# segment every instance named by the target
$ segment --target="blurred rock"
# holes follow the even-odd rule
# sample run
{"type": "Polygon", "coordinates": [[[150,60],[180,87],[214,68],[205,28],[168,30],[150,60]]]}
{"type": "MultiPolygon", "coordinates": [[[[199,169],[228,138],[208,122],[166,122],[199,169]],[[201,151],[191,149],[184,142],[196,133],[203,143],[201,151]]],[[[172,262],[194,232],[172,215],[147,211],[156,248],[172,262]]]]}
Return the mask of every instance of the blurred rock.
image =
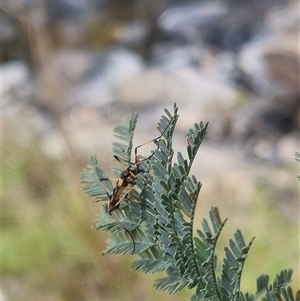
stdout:
{"type": "MultiPolygon", "coordinates": [[[[287,156],[285,143],[284,142],[287,135],[293,140],[295,149],[298,149],[295,143],[297,130],[299,132],[300,68],[299,35],[280,33],[276,30],[269,36],[243,46],[239,56],[239,67],[247,77],[249,86],[254,93],[249,98],[250,101],[241,108],[237,109],[233,123],[232,135],[238,138],[241,146],[243,144],[249,157],[276,162],[290,162],[294,159],[292,155],[287,156]]],[[[289,141],[288,145],[292,145],[293,143],[289,141]]]]}
{"type": "Polygon", "coordinates": [[[74,22],[79,22],[83,21],[86,17],[88,7],[91,5],[90,1],[76,0],[71,1],[67,0],[49,0],[45,2],[47,14],[49,24],[53,24],[56,22],[60,22],[68,20],[74,22]]]}
{"type": "MultiPolygon", "coordinates": [[[[148,62],[131,49],[146,40],[149,31],[147,19],[123,19],[117,17],[120,11],[112,5],[109,9],[116,9],[111,14],[104,8],[100,15],[99,7],[105,8],[109,1],[93,0],[60,1],[56,0],[34,8],[34,13],[29,11],[27,17],[39,21],[37,26],[44,26],[37,36],[25,47],[36,62],[32,64],[33,78],[23,71],[8,71],[4,68],[3,105],[8,105],[12,90],[18,91],[31,107],[31,118],[42,135],[59,136],[53,129],[55,123],[63,125],[70,134],[72,125],[80,133],[81,124],[69,120],[73,114],[77,118],[81,110],[91,115],[91,119],[101,118],[104,123],[91,125],[103,128],[109,120],[119,120],[130,111],[137,110],[144,113],[144,123],[153,122],[154,115],[175,101],[181,109],[179,128],[183,133],[190,125],[190,120],[210,121],[210,131],[207,138],[215,143],[231,145],[246,145],[257,153],[271,153],[276,142],[281,148],[283,136],[297,129],[298,103],[300,98],[299,77],[299,51],[297,25],[299,18],[297,11],[299,4],[280,0],[240,1],[236,0],[177,2],[166,9],[160,16],[154,16],[154,24],[158,17],[158,35],[155,44],[148,45],[150,56],[148,62]],[[87,44],[89,19],[94,13],[100,16],[101,30],[96,29],[96,38],[100,40],[104,29],[110,29],[115,47],[110,47],[106,44],[99,50],[98,46],[87,44]],[[45,33],[44,48],[40,48],[40,55],[32,56],[41,38],[41,33],[45,33]],[[50,33],[60,35],[62,43],[51,43],[50,33]],[[48,45],[51,51],[44,51],[48,45]],[[80,44],[81,48],[73,48],[80,44]]],[[[4,20],[4,34],[2,38],[13,49],[21,35],[16,35],[16,20],[6,16],[4,20]]],[[[74,144],[80,144],[83,134],[74,139],[74,144]]]]}
{"type": "Polygon", "coordinates": [[[205,59],[206,55],[206,49],[203,48],[202,45],[187,45],[181,46],[165,43],[158,43],[153,47],[152,52],[152,57],[151,64],[158,68],[162,68],[166,71],[172,72],[177,69],[187,66],[199,67],[205,59]]]}
{"type": "Polygon", "coordinates": [[[290,162],[294,159],[291,153],[287,156],[285,143],[282,142],[288,137],[292,142],[288,142],[288,145],[294,145],[294,150],[297,150],[296,140],[297,132],[299,129],[299,122],[297,118],[299,113],[299,98],[289,98],[287,99],[277,98],[271,99],[262,99],[251,102],[237,108],[233,117],[230,130],[232,137],[235,137],[235,143],[242,147],[248,157],[276,163],[290,162]]]}
{"type": "Polygon", "coordinates": [[[134,47],[139,45],[145,41],[149,35],[149,26],[142,20],[135,20],[130,22],[126,22],[117,21],[111,22],[106,26],[111,32],[111,38],[113,42],[119,45],[130,47],[134,47]]]}
{"type": "Polygon", "coordinates": [[[104,68],[103,73],[106,80],[113,88],[121,84],[128,78],[135,75],[139,74],[144,68],[144,64],[142,59],[139,55],[132,51],[125,48],[118,47],[113,49],[108,53],[104,63],[104,68]]]}
{"type": "Polygon", "coordinates": [[[298,36],[299,34],[299,28],[300,18],[299,9],[300,9],[299,5],[299,1],[290,1],[285,7],[279,6],[273,6],[269,11],[266,16],[265,21],[266,26],[271,33],[279,35],[284,34],[298,36]]]}
{"type": "Polygon", "coordinates": [[[178,123],[178,127],[184,131],[188,128],[191,120],[196,121],[202,120],[204,122],[208,121],[211,123],[207,139],[211,141],[220,142],[228,138],[228,122],[233,118],[232,114],[234,113],[233,108],[237,100],[238,94],[236,90],[229,86],[219,81],[216,77],[209,74],[209,73],[198,71],[192,68],[182,68],[176,71],[176,75],[185,83],[188,92],[178,105],[181,106],[181,117],[178,123]]]}
{"type": "Polygon", "coordinates": [[[116,91],[116,97],[118,100],[127,104],[136,105],[144,105],[157,104],[163,102],[176,102],[180,101],[186,97],[187,93],[186,87],[183,81],[181,80],[175,75],[169,72],[166,72],[160,69],[151,69],[130,77],[119,86],[116,91]]]}
{"type": "MultiPolygon", "coordinates": [[[[44,65],[45,72],[39,74],[40,82],[43,73],[47,81],[54,72],[52,85],[57,87],[60,86],[59,93],[61,93],[60,101],[63,109],[68,112],[77,105],[89,105],[93,107],[102,107],[113,101],[113,92],[115,88],[121,84],[128,78],[141,71],[144,67],[142,60],[138,55],[131,51],[123,48],[116,48],[109,51],[100,53],[95,51],[80,49],[80,50],[71,49],[62,49],[56,52],[49,60],[48,64],[44,65]]],[[[51,99],[52,89],[45,94],[45,91],[41,94],[37,96],[38,98],[51,99]]]]}
{"type": "Polygon", "coordinates": [[[73,105],[79,104],[87,106],[96,107],[101,107],[110,103],[113,99],[112,90],[110,86],[105,79],[102,72],[98,70],[99,71],[95,72],[91,78],[77,85],[75,95],[74,93],[70,99],[71,108],[75,106],[73,105]]]}
{"type": "Polygon", "coordinates": [[[299,95],[299,69],[300,71],[299,37],[287,36],[275,36],[253,42],[245,45],[240,52],[239,61],[239,67],[248,77],[251,83],[250,84],[253,90],[260,95],[299,95]]]}
{"type": "Polygon", "coordinates": [[[24,62],[20,61],[11,61],[11,62],[0,64],[1,72],[1,89],[2,111],[5,115],[7,113],[6,109],[13,106],[19,98],[20,99],[26,95],[30,89],[30,74],[29,70],[24,62]]]}
{"type": "Polygon", "coordinates": [[[182,3],[176,4],[170,7],[162,14],[158,20],[158,25],[161,30],[170,36],[176,39],[180,38],[192,42],[199,41],[201,29],[207,28],[210,24],[214,23],[219,18],[227,13],[227,8],[221,2],[217,1],[205,2],[193,1],[188,3],[182,3]]]}
{"type": "Polygon", "coordinates": [[[84,49],[79,50],[72,48],[65,48],[57,51],[55,55],[51,61],[52,67],[56,69],[63,78],[72,84],[77,84],[88,79],[88,78],[92,77],[95,72],[100,66],[101,58],[100,54],[95,51],[84,49]]]}
{"type": "Polygon", "coordinates": [[[161,16],[158,21],[159,28],[173,39],[181,43],[193,43],[201,41],[208,45],[211,45],[220,49],[237,52],[243,44],[263,35],[267,29],[264,23],[264,19],[269,10],[276,5],[283,5],[287,1],[279,0],[274,1],[266,0],[259,1],[216,1],[204,2],[194,1],[187,3],[176,4],[167,9],[161,16]]]}
{"type": "Polygon", "coordinates": [[[98,106],[102,107],[108,104],[114,100],[114,91],[119,89],[120,86],[125,85],[125,83],[128,79],[137,75],[143,70],[144,66],[141,58],[132,51],[121,48],[117,48],[106,54],[102,54],[101,58],[97,63],[97,65],[90,65],[90,74],[78,86],[76,90],[77,92],[74,101],[75,103],[79,101],[86,105],[98,106]]]}

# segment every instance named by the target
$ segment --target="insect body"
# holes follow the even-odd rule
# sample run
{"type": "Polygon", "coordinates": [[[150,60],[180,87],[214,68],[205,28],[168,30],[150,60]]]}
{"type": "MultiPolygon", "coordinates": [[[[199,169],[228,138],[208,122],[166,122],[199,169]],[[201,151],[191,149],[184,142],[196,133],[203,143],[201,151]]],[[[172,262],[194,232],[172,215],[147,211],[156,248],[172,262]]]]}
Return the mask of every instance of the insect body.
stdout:
{"type": "MultiPolygon", "coordinates": [[[[137,154],[139,148],[149,143],[154,142],[157,146],[157,150],[159,147],[159,142],[170,125],[172,120],[172,118],[170,122],[167,126],[161,134],[161,135],[151,140],[136,147],[134,153],[135,159],[134,163],[122,159],[115,154],[114,157],[121,165],[124,161],[130,165],[121,172],[120,176],[113,190],[111,195],[108,194],[107,212],[111,215],[114,210],[118,209],[122,201],[128,197],[134,188],[137,180],[138,174],[146,171],[142,166],[144,162],[148,161],[154,154],[154,152],[146,158],[142,156],[137,154]],[[129,186],[131,186],[125,194],[124,195],[124,190],[129,186]]],[[[130,236],[133,242],[133,249],[132,254],[135,250],[135,242],[132,235],[129,230],[124,227],[120,221],[119,222],[115,216],[114,218],[124,229],[130,236]]],[[[110,180],[107,178],[101,178],[99,182],[110,180]]]]}
{"type": "Polygon", "coordinates": [[[120,178],[119,178],[115,187],[113,190],[112,194],[109,199],[107,206],[107,211],[110,215],[113,210],[114,210],[119,208],[120,204],[130,193],[133,187],[136,184],[137,174],[142,171],[137,168],[131,169],[133,168],[129,167],[121,173],[120,178]],[[126,194],[122,196],[122,194],[124,190],[129,184],[132,187],[128,190],[126,194]]]}
{"type": "MultiPolygon", "coordinates": [[[[118,180],[116,185],[113,190],[111,195],[109,195],[107,191],[108,201],[107,205],[106,210],[115,220],[129,235],[133,243],[133,247],[132,254],[134,253],[135,249],[135,242],[133,237],[130,231],[126,228],[124,226],[115,216],[112,216],[112,212],[117,209],[119,208],[120,204],[129,194],[134,187],[133,186],[134,184],[135,186],[135,180],[132,179],[130,175],[128,170],[126,168],[121,174],[119,179],[118,180]],[[129,184],[132,185],[132,186],[127,192],[125,195],[122,195],[125,189],[129,184]]],[[[100,182],[103,181],[110,181],[110,179],[106,178],[100,178],[100,182]]]]}
{"type": "MultiPolygon", "coordinates": [[[[142,156],[137,154],[139,148],[149,143],[154,142],[157,146],[157,150],[159,147],[159,142],[170,125],[172,120],[171,120],[169,124],[161,134],[161,135],[151,140],[136,147],[134,152],[135,158],[135,162],[133,163],[129,161],[127,163],[131,164],[126,169],[121,172],[120,178],[119,178],[111,196],[108,202],[107,208],[107,212],[110,213],[114,210],[119,208],[120,203],[130,194],[134,187],[133,187],[136,183],[137,175],[146,171],[140,166],[147,161],[154,155],[154,152],[146,158],[142,156]],[[126,194],[121,198],[121,194],[128,185],[132,186],[126,194]]],[[[120,164],[123,160],[116,155],[114,157],[120,164]]]]}

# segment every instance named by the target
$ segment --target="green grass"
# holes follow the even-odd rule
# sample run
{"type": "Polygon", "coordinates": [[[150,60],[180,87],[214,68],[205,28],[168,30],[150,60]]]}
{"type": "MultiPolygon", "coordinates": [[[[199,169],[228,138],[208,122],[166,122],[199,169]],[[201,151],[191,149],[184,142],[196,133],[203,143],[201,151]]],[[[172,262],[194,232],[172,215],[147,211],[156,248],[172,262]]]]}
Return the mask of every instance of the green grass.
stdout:
{"type": "Polygon", "coordinates": [[[256,238],[247,263],[246,266],[245,273],[247,273],[248,277],[244,277],[244,285],[250,287],[253,291],[255,283],[253,280],[257,274],[267,274],[270,276],[270,280],[273,281],[275,275],[281,270],[285,268],[292,268],[294,272],[293,275],[293,281],[291,285],[295,292],[299,287],[299,254],[299,224],[295,222],[290,217],[286,216],[275,206],[270,205],[270,199],[273,199],[272,195],[275,187],[266,187],[260,196],[249,209],[249,215],[257,217],[251,222],[251,227],[248,227],[247,232],[255,233],[256,238]]]}

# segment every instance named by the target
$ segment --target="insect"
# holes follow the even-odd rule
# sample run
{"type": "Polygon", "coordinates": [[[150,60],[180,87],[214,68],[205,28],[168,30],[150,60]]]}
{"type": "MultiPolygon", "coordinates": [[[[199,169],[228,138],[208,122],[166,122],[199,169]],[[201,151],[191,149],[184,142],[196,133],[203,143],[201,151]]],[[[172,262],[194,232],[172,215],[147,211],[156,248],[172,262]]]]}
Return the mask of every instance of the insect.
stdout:
{"type": "MultiPolygon", "coordinates": [[[[138,154],[138,149],[143,146],[152,142],[153,142],[157,145],[157,149],[159,149],[159,142],[169,127],[172,121],[172,118],[169,123],[162,133],[157,137],[151,140],[137,146],[134,151],[134,156],[135,158],[134,163],[122,159],[115,154],[114,157],[121,165],[124,161],[130,165],[121,172],[120,176],[110,196],[107,192],[108,199],[107,208],[107,212],[111,215],[113,211],[118,209],[122,201],[128,197],[134,188],[137,180],[138,174],[146,171],[142,168],[142,164],[150,159],[154,154],[154,152],[150,155],[148,157],[144,157],[138,154]],[[124,195],[124,191],[129,185],[130,187],[124,195]]],[[[114,218],[124,229],[128,233],[131,238],[133,242],[133,246],[132,255],[135,250],[135,242],[133,237],[129,230],[124,227],[121,222],[115,217],[114,218]]],[[[108,181],[111,179],[105,178],[100,178],[100,182],[103,181],[108,181]]]]}

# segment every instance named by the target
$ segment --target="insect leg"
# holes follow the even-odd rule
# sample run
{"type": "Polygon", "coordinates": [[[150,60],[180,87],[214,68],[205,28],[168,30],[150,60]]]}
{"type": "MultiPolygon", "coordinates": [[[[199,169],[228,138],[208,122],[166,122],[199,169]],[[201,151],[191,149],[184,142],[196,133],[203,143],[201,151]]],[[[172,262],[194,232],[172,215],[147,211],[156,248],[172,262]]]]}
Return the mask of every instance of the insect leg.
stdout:
{"type": "MultiPolygon", "coordinates": [[[[152,142],[156,143],[157,145],[157,149],[159,149],[159,142],[162,137],[169,127],[171,123],[173,118],[172,118],[167,126],[161,134],[161,135],[149,141],[139,145],[136,147],[135,148],[135,161],[137,164],[137,155],[138,157],[137,152],[138,148],[139,148],[152,142]]],[[[154,151],[151,155],[143,159],[143,161],[148,160],[154,155],[154,151]]]]}
{"type": "Polygon", "coordinates": [[[112,218],[119,224],[130,237],[133,243],[133,249],[131,253],[132,254],[134,254],[135,250],[135,241],[130,231],[123,225],[121,221],[119,221],[117,217],[114,215],[111,214],[113,213],[109,213],[112,218]]]}
{"type": "Polygon", "coordinates": [[[120,179],[117,178],[111,178],[113,179],[107,178],[101,178],[99,179],[100,183],[102,181],[116,181],[120,179]]]}

